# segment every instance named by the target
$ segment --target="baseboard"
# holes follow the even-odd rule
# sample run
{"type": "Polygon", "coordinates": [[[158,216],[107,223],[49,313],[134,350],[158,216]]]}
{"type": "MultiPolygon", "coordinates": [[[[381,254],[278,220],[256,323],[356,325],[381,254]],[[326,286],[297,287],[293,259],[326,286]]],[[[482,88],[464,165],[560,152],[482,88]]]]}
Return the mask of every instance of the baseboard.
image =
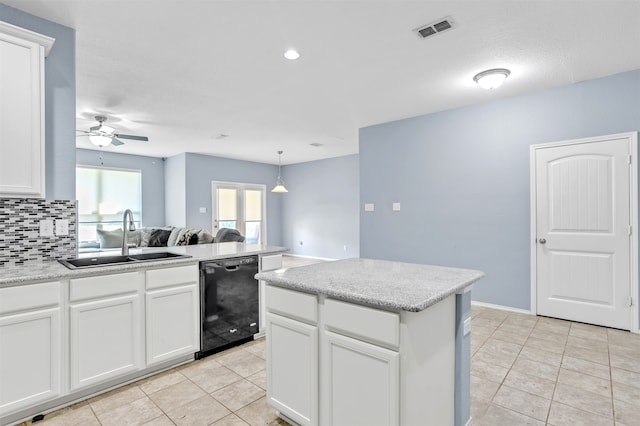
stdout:
{"type": "Polygon", "coordinates": [[[471,301],[471,306],[476,306],[490,308],[500,310],[524,314],[535,315],[535,314],[528,310],[510,307],[508,306],[493,304],[482,302],[475,301],[471,301]]]}
{"type": "Polygon", "coordinates": [[[295,254],[287,252],[288,253],[283,253],[283,256],[288,256],[300,258],[312,259],[328,261],[333,261],[338,259],[330,258],[328,258],[313,256],[295,254]]]}

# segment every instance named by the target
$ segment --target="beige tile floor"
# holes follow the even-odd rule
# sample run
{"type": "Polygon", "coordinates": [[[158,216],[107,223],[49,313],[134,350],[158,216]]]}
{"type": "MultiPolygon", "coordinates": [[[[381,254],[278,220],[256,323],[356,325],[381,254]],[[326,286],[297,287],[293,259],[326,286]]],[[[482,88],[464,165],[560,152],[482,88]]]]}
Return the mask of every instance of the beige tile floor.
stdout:
{"type": "MultiPolygon", "coordinates": [[[[508,426],[517,425],[603,425],[640,426],[640,336],[617,330],[560,320],[473,306],[472,314],[471,410],[474,425],[508,426]]],[[[286,425],[266,403],[265,340],[261,339],[213,356],[181,366],[47,415],[38,425],[214,425],[218,426],[253,425],[286,425]]],[[[314,263],[313,259],[302,259],[285,256],[283,266],[288,267],[314,263]]]]}
{"type": "Polygon", "coordinates": [[[640,426],[640,335],[591,325],[473,306],[472,310],[471,377],[472,417],[474,425],[601,425],[640,426]]]}

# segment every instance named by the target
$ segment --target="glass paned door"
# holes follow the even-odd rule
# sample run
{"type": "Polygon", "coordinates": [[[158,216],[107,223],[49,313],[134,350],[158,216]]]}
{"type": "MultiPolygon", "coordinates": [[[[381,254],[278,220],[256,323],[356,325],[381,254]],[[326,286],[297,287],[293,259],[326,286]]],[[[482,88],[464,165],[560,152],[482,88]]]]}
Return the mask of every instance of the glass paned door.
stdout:
{"type": "Polygon", "coordinates": [[[261,243],[262,240],[261,235],[262,220],[263,204],[263,195],[264,191],[253,189],[244,189],[244,197],[245,229],[245,233],[244,233],[247,243],[261,243]]]}
{"type": "Polygon", "coordinates": [[[237,188],[220,185],[217,185],[214,189],[215,194],[213,210],[214,214],[213,228],[214,230],[214,236],[220,228],[228,228],[237,229],[238,221],[238,206],[239,202],[238,197],[238,192],[237,188]]]}
{"type": "Polygon", "coordinates": [[[265,244],[265,205],[266,187],[262,185],[213,181],[212,186],[212,212],[213,230],[214,236],[222,228],[230,228],[237,229],[245,238],[245,243],[265,244]]]}

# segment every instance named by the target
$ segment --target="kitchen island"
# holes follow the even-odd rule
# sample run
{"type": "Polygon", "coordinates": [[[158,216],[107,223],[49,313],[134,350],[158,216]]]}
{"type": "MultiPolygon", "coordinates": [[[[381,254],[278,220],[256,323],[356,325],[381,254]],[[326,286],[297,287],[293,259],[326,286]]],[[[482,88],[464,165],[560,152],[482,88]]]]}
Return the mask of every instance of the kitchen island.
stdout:
{"type": "Polygon", "coordinates": [[[464,425],[469,421],[470,317],[470,287],[485,274],[479,271],[367,259],[348,259],[276,271],[259,273],[256,277],[267,282],[266,295],[267,323],[267,401],[287,421],[307,425],[464,425]]]}

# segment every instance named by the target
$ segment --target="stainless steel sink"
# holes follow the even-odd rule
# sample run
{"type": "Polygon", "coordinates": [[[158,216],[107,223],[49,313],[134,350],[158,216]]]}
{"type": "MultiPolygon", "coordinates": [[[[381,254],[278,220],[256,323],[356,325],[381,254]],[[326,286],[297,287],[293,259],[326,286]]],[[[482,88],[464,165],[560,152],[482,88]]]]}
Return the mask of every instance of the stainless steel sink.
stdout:
{"type": "Polygon", "coordinates": [[[70,269],[80,269],[124,264],[134,262],[145,262],[184,258],[189,258],[192,256],[165,252],[159,252],[155,253],[146,253],[134,255],[122,256],[103,256],[69,259],[62,259],[57,261],[70,269]]]}

